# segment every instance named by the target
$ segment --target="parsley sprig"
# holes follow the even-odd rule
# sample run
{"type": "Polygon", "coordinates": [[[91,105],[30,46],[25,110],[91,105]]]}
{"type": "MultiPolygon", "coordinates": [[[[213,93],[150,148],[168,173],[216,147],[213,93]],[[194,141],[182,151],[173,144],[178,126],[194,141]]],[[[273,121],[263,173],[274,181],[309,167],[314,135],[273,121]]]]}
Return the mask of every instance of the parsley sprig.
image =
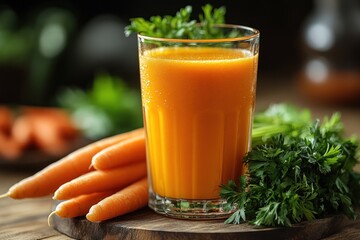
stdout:
{"type": "Polygon", "coordinates": [[[134,33],[140,33],[143,35],[151,37],[171,38],[182,39],[189,39],[222,37],[221,32],[220,32],[210,27],[215,24],[221,24],[225,23],[225,15],[226,11],[225,7],[213,8],[209,3],[201,8],[203,12],[199,14],[199,20],[191,19],[192,11],[193,10],[191,6],[186,6],[178,11],[175,16],[165,15],[167,16],[152,16],[149,21],[142,18],[134,18],[130,19],[131,23],[125,29],[125,35],[128,36],[134,33]]]}
{"type": "MultiPolygon", "coordinates": [[[[231,181],[222,187],[220,195],[232,204],[238,204],[238,210],[225,222],[237,224],[246,221],[259,226],[287,226],[307,220],[309,221],[329,215],[342,213],[353,219],[357,216],[352,205],[359,204],[360,180],[360,175],[354,172],[353,168],[357,161],[358,142],[354,139],[344,139],[343,134],[343,126],[341,122],[340,115],[336,113],[330,118],[324,118],[322,124],[318,121],[300,125],[296,130],[286,131],[286,136],[280,133],[272,135],[261,143],[257,143],[244,159],[245,163],[248,167],[248,175],[241,177],[238,183],[231,181]]],[[[309,119],[306,112],[301,112],[305,119],[309,119]]],[[[300,113],[293,112],[294,116],[298,116],[300,113]]],[[[285,105],[279,105],[280,110],[285,105]]]]}

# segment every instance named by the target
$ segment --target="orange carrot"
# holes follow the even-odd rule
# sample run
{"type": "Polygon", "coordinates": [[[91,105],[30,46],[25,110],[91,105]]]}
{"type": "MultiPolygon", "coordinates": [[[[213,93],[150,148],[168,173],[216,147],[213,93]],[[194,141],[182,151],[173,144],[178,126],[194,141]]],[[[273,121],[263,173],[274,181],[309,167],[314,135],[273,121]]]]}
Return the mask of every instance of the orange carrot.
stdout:
{"type": "Polygon", "coordinates": [[[42,107],[32,106],[28,106],[24,105],[26,106],[21,106],[20,111],[27,115],[45,115],[52,116],[55,118],[61,118],[65,121],[67,121],[70,119],[68,113],[64,110],[60,108],[52,107],[42,107]]]}
{"type": "Polygon", "coordinates": [[[133,138],[127,139],[101,151],[94,156],[92,160],[92,164],[95,169],[106,170],[114,168],[135,162],[141,162],[139,161],[145,162],[146,160],[145,137],[145,135],[140,135],[133,138]]]}
{"type": "Polygon", "coordinates": [[[108,191],[104,192],[98,192],[79,196],[75,198],[65,201],[62,202],[57,205],[55,210],[54,213],[61,217],[66,218],[71,218],[86,215],[91,207],[99,202],[105,198],[115,193],[117,191],[108,191]]]}
{"type": "Polygon", "coordinates": [[[60,155],[64,153],[68,149],[67,140],[61,137],[61,132],[56,125],[56,123],[53,119],[43,115],[30,115],[32,120],[31,122],[33,130],[34,138],[36,145],[43,151],[51,155],[60,155]]]}
{"type": "Polygon", "coordinates": [[[71,136],[69,137],[76,135],[77,131],[77,129],[70,116],[65,110],[57,108],[51,107],[40,107],[26,106],[22,106],[21,111],[27,116],[33,116],[43,118],[47,120],[47,122],[54,126],[62,136],[66,136],[64,137],[71,136]]]}
{"type": "Polygon", "coordinates": [[[21,154],[21,147],[11,138],[5,135],[4,133],[0,132],[0,156],[7,160],[14,160],[20,156],[21,154]]]}
{"type": "Polygon", "coordinates": [[[92,222],[96,222],[103,221],[109,219],[132,212],[141,208],[145,207],[148,203],[148,185],[147,180],[148,179],[144,178],[140,180],[112,195],[106,198],[90,208],[89,212],[86,216],[87,219],[92,222]]]}
{"type": "Polygon", "coordinates": [[[14,140],[18,143],[21,148],[24,148],[32,143],[33,137],[32,125],[30,116],[23,115],[17,118],[16,118],[13,124],[11,131],[11,135],[14,140]]]}
{"type": "Polygon", "coordinates": [[[10,128],[13,120],[13,116],[11,111],[8,107],[0,105],[0,132],[2,131],[6,133],[10,128]]]}
{"type": "Polygon", "coordinates": [[[35,143],[40,149],[49,154],[57,156],[61,155],[68,151],[69,147],[68,139],[72,139],[76,136],[77,130],[70,117],[64,110],[56,108],[46,107],[26,107],[22,107],[23,115],[31,119],[31,128],[34,138],[35,143]]]}
{"type": "Polygon", "coordinates": [[[97,152],[118,142],[143,133],[143,129],[138,129],[124,133],[100,140],[77,150],[45,168],[34,175],[23,180],[11,187],[5,195],[16,199],[40,197],[48,195],[52,193],[63,184],[81,175],[90,171],[89,167],[92,158],[97,152]]]}
{"type": "Polygon", "coordinates": [[[70,199],[76,197],[80,195],[87,194],[95,192],[107,191],[113,189],[120,189],[146,176],[146,163],[136,163],[124,167],[112,169],[107,171],[95,171],[85,174],[66,183],[59,187],[54,194],[54,199],[61,200],[65,200],[70,199]]]}

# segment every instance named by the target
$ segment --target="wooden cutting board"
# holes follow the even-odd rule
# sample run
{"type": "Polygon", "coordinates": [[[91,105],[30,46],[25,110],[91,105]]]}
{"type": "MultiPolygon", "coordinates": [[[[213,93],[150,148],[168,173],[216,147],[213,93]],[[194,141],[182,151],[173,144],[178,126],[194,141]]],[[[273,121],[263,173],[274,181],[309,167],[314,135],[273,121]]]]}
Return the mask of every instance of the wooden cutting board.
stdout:
{"type": "Polygon", "coordinates": [[[347,225],[354,223],[343,216],[338,216],[321,219],[309,223],[297,224],[290,228],[257,228],[248,224],[232,225],[223,223],[223,220],[207,220],[201,221],[172,219],[155,213],[147,207],[143,209],[127,215],[99,223],[93,223],[82,217],[70,219],[61,218],[55,215],[49,219],[52,227],[58,231],[70,237],[77,239],[115,239],[132,240],[136,239],[145,240],[145,239],[156,240],[174,239],[177,240],[195,240],[199,239],[212,240],[230,240],[234,239],[249,240],[297,239],[308,240],[314,240],[321,239],[337,232],[347,225]]]}

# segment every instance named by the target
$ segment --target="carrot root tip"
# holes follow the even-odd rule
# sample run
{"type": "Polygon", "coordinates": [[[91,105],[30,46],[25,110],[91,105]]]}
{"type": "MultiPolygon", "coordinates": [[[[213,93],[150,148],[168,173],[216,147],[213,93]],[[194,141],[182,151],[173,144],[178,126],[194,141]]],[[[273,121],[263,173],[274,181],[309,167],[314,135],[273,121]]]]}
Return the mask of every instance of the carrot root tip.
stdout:
{"type": "Polygon", "coordinates": [[[53,196],[52,199],[55,200],[65,200],[63,199],[59,199],[59,195],[57,191],[55,191],[53,196]]]}
{"type": "Polygon", "coordinates": [[[94,209],[93,209],[95,205],[93,206],[89,209],[89,211],[86,215],[86,219],[92,222],[94,222],[94,209]]]}
{"type": "Polygon", "coordinates": [[[10,196],[10,194],[8,191],[7,193],[0,195],[0,199],[5,198],[10,196]]]}
{"type": "Polygon", "coordinates": [[[92,220],[89,220],[93,218],[92,217],[93,214],[89,212],[90,213],[86,214],[86,219],[90,221],[92,220]]]}
{"type": "Polygon", "coordinates": [[[49,228],[50,227],[52,227],[51,220],[52,217],[55,213],[56,215],[56,210],[52,212],[49,214],[47,221],[48,223],[49,228]]]}
{"type": "Polygon", "coordinates": [[[89,166],[88,170],[93,170],[94,169],[94,165],[91,163],[89,166]]]}

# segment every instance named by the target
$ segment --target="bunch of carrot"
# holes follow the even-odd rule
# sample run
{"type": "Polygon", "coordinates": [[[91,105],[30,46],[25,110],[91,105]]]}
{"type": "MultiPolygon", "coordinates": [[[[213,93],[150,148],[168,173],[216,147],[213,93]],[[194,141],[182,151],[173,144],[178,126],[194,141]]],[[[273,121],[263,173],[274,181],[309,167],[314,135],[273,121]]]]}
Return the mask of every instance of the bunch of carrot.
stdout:
{"type": "Polygon", "coordinates": [[[71,119],[68,113],[61,109],[49,107],[19,106],[15,108],[11,108],[7,106],[0,106],[0,154],[4,159],[11,160],[19,158],[24,151],[30,148],[40,150],[48,154],[57,156],[65,153],[69,148],[69,140],[74,139],[78,134],[77,128],[71,119]]]}
{"type": "Polygon", "coordinates": [[[148,199],[148,188],[146,176],[146,168],[145,137],[144,130],[141,128],[97,141],[79,149],[45,168],[34,175],[23,180],[11,187],[8,192],[0,197],[8,196],[14,199],[32,198],[46,196],[52,193],[55,200],[62,200],[52,214],[56,214],[61,217],[68,218],[86,215],[88,221],[97,222],[105,220],[134,211],[147,205],[148,199]]]}

